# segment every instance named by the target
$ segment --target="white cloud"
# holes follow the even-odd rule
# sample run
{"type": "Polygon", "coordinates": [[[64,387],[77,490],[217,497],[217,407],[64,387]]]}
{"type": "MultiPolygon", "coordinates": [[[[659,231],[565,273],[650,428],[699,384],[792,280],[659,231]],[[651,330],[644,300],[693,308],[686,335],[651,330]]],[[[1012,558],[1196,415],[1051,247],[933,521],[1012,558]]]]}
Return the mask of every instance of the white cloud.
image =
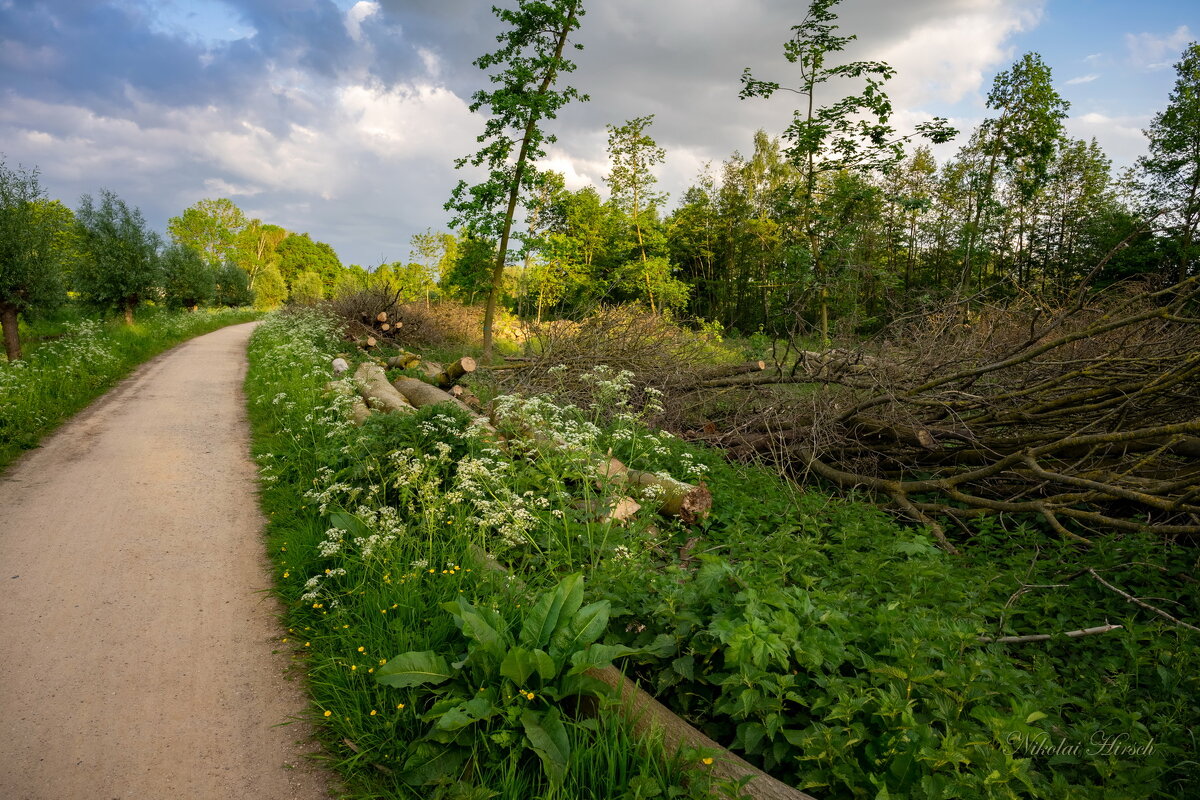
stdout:
{"type": "Polygon", "coordinates": [[[1134,163],[1137,158],[1145,154],[1147,142],[1142,130],[1150,125],[1150,118],[1146,116],[1112,116],[1094,112],[1067,119],[1065,125],[1067,132],[1072,138],[1087,140],[1095,138],[1117,168],[1134,163]]]}
{"type": "Polygon", "coordinates": [[[367,19],[380,11],[380,4],[371,0],[359,0],[346,14],[344,22],[348,35],[356,42],[362,42],[362,23],[367,19]]]}
{"type": "Polygon", "coordinates": [[[1181,25],[1172,33],[1162,36],[1157,36],[1150,33],[1126,34],[1125,39],[1130,59],[1134,66],[1144,69],[1153,70],[1167,68],[1175,62],[1185,46],[1195,38],[1186,25],[1181,25]]]}
{"type": "Polygon", "coordinates": [[[1066,85],[1074,85],[1090,83],[1098,79],[1101,75],[1093,73],[1073,78],[1066,81],[1066,85]]]}

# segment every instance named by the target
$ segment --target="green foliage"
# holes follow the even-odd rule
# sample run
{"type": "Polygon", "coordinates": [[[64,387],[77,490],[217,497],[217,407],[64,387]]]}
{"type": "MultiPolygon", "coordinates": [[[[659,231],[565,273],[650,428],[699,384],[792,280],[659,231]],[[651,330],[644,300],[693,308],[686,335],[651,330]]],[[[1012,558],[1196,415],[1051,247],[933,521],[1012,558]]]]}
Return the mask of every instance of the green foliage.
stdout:
{"type": "Polygon", "coordinates": [[[449,295],[470,304],[487,295],[492,286],[492,272],[496,256],[495,243],[488,240],[477,238],[469,234],[459,240],[455,254],[455,258],[447,272],[443,275],[440,286],[449,295]]]}
{"type": "Polygon", "coordinates": [[[212,302],[216,296],[216,275],[214,269],[205,262],[197,251],[188,245],[176,243],[166,247],[161,256],[162,284],[166,305],[171,308],[192,308],[212,302]]]}
{"type": "Polygon", "coordinates": [[[1144,174],[1143,192],[1153,212],[1165,212],[1165,229],[1175,267],[1173,279],[1179,282],[1195,270],[1195,265],[1200,256],[1200,120],[1200,44],[1191,42],[1175,66],[1177,78],[1166,109],[1155,116],[1147,133],[1150,154],[1139,159],[1138,165],[1144,174]]]}
{"type": "Polygon", "coordinates": [[[214,270],[236,255],[240,237],[248,227],[248,223],[242,211],[228,198],[202,200],[187,209],[179,216],[168,219],[168,233],[176,244],[188,247],[198,253],[207,265],[214,270]]]}
{"type": "MultiPolygon", "coordinates": [[[[215,301],[218,305],[230,307],[247,307],[254,304],[255,294],[251,288],[249,275],[240,267],[233,263],[227,262],[217,270],[215,275],[216,285],[215,301]]],[[[282,288],[282,279],[279,277],[279,284],[282,288]]]]}
{"type": "Polygon", "coordinates": [[[471,236],[498,241],[483,327],[483,348],[485,356],[491,356],[495,307],[500,296],[514,216],[521,199],[539,185],[539,174],[533,163],[545,155],[544,145],[556,140],[542,130],[543,120],[554,119],[558,110],[573,99],[587,100],[572,87],[553,89],[561,73],[573,72],[575,64],[563,55],[568,39],[577,28],[584,11],[581,0],[518,0],[516,9],[493,8],[493,12],[507,27],[497,37],[501,48],[474,61],[481,70],[500,69],[489,78],[498,88],[475,92],[470,109],[474,112],[486,107],[490,115],[478,140],[485,145],[476,153],[458,160],[455,167],[461,168],[469,164],[486,169],[487,179],[473,186],[460,180],[444,208],[455,213],[451,226],[464,225],[471,236]]]}
{"type": "Polygon", "coordinates": [[[75,217],[84,253],[74,273],[74,283],[84,301],[95,308],[123,311],[127,324],[132,324],[134,310],[144,300],[152,297],[160,282],[159,237],[147,227],[139,209],[130,207],[113,192],[102,189],[98,205],[89,194],[83,196],[75,217]]]}
{"type": "Polygon", "coordinates": [[[324,286],[320,275],[314,271],[305,271],[298,274],[291,283],[290,299],[294,302],[304,305],[311,305],[324,298],[324,286]]]}
{"type": "Polygon", "coordinates": [[[28,171],[10,167],[0,160],[0,324],[3,328],[8,359],[15,360],[22,356],[17,326],[19,314],[52,309],[65,299],[64,272],[72,260],[73,245],[71,239],[72,213],[59,203],[46,201],[35,168],[28,171]]]}
{"type": "Polygon", "coordinates": [[[288,299],[288,289],[283,277],[275,266],[269,266],[260,271],[253,290],[254,294],[254,305],[257,309],[267,311],[274,310],[288,299]]]}
{"type": "Polygon", "coordinates": [[[294,294],[296,282],[303,273],[310,272],[316,274],[322,285],[321,297],[331,292],[338,275],[343,269],[341,263],[332,247],[325,243],[312,240],[307,233],[302,234],[291,234],[282,239],[276,247],[277,267],[294,294]]]}

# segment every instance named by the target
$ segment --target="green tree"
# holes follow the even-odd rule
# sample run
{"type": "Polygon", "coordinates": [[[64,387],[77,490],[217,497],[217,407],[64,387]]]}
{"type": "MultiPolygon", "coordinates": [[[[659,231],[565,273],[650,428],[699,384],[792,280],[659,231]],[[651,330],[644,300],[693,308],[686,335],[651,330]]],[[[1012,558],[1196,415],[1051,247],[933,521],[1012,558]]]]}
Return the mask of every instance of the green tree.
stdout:
{"type": "Polygon", "coordinates": [[[495,243],[467,234],[460,239],[457,246],[455,259],[449,270],[444,274],[440,286],[450,295],[471,304],[494,289],[495,243]]]}
{"type": "Polygon", "coordinates": [[[278,267],[288,285],[294,288],[296,279],[304,272],[315,272],[322,283],[322,296],[332,291],[336,278],[343,268],[339,259],[332,247],[324,242],[315,241],[306,233],[301,234],[290,234],[280,241],[276,248],[278,259],[278,267]]]}
{"type": "Polygon", "coordinates": [[[631,119],[621,126],[608,125],[608,150],[613,169],[605,179],[609,186],[613,204],[628,215],[634,234],[635,258],[621,266],[619,281],[621,288],[637,297],[645,298],[654,312],[658,307],[679,306],[680,296],[686,300],[687,286],[672,276],[673,270],[665,254],[666,244],[656,213],[657,207],[666,201],[666,195],[654,190],[657,179],[650,170],[665,160],[665,152],[645,130],[653,121],[653,115],[631,119]],[[672,303],[665,302],[664,295],[672,297],[672,303]]]}
{"type": "Polygon", "coordinates": [[[330,296],[336,298],[356,293],[365,290],[371,285],[371,275],[359,265],[352,264],[337,275],[330,296]]]}
{"type": "Polygon", "coordinates": [[[273,265],[268,265],[261,270],[253,288],[253,300],[255,308],[266,311],[274,310],[288,299],[288,287],[277,266],[273,265]]]}
{"type": "Polygon", "coordinates": [[[1052,159],[1063,137],[1063,124],[1069,105],[1052,86],[1050,69],[1037,53],[1026,53],[1010,69],[996,75],[986,106],[999,112],[997,116],[984,120],[973,139],[977,166],[971,178],[974,201],[971,216],[966,227],[964,255],[960,280],[960,291],[967,291],[974,277],[981,284],[984,262],[979,256],[981,238],[990,216],[997,213],[997,182],[1000,177],[1005,177],[1014,189],[1013,201],[1021,205],[1029,204],[1045,184],[1052,159]],[[978,265],[979,276],[973,275],[978,265]]]}
{"type": "Polygon", "coordinates": [[[165,301],[169,307],[194,309],[200,305],[212,302],[216,293],[216,274],[214,269],[207,264],[196,250],[190,246],[176,242],[165,248],[161,256],[162,286],[165,301]]]}
{"type": "Polygon", "coordinates": [[[10,168],[0,159],[0,326],[3,330],[6,354],[9,361],[20,359],[22,354],[18,328],[19,316],[58,305],[65,297],[63,272],[68,246],[63,239],[69,235],[73,220],[70,211],[59,203],[46,200],[35,169],[10,168]]]}
{"type": "MultiPolygon", "coordinates": [[[[226,262],[216,273],[216,286],[215,301],[219,306],[234,307],[242,307],[254,304],[255,294],[251,284],[249,275],[243,269],[233,262],[226,262]]],[[[279,275],[276,268],[274,275],[279,275]]]]}
{"type": "Polygon", "coordinates": [[[245,230],[248,224],[243,212],[228,198],[202,200],[185,210],[181,216],[173,217],[168,220],[168,232],[175,243],[188,246],[198,253],[209,266],[214,270],[235,254],[239,237],[245,230]]]}
{"type": "Polygon", "coordinates": [[[783,136],[788,145],[786,152],[791,162],[802,171],[794,208],[800,234],[805,241],[818,299],[819,327],[822,339],[828,339],[830,278],[827,260],[831,242],[841,236],[846,207],[832,219],[820,213],[819,176],[845,171],[867,174],[888,169],[903,158],[905,142],[918,136],[936,143],[950,140],[957,133],[941,117],[916,125],[914,134],[900,137],[889,123],[893,108],[882,86],[896,73],[887,63],[876,61],[856,61],[830,66],[829,57],[846,49],[857,36],[837,36],[836,15],[829,10],[841,0],[811,0],[805,20],[792,28],[794,36],[783,46],[786,59],[799,67],[799,83],[793,87],[754,78],[748,67],[743,71],[741,97],[770,97],[783,88],[800,96],[801,102],[783,136]],[[846,95],[826,106],[817,106],[817,91],[823,84],[842,79],[864,80],[865,88],[858,94],[846,95]]]}
{"type": "Polygon", "coordinates": [[[290,295],[293,302],[305,305],[315,304],[324,298],[324,287],[321,277],[317,272],[309,270],[300,273],[292,283],[290,295]]]}
{"type": "Polygon", "coordinates": [[[1168,240],[1173,257],[1175,283],[1184,280],[1200,260],[1200,238],[1197,234],[1200,227],[1200,45],[1193,41],[1185,50],[1181,59],[1175,66],[1177,78],[1166,109],[1155,116],[1145,133],[1149,140],[1149,155],[1139,159],[1138,164],[1143,174],[1145,195],[1154,212],[1163,212],[1168,240]]]}
{"type": "Polygon", "coordinates": [[[130,207],[114,193],[108,190],[101,190],[98,204],[87,194],[83,195],[76,217],[83,253],[74,275],[76,286],[85,302],[98,308],[122,311],[126,325],[132,325],[136,308],[144,300],[153,296],[160,283],[159,255],[159,236],[148,229],[139,209],[130,207]]]}
{"type": "Polygon", "coordinates": [[[456,213],[453,225],[465,224],[474,237],[498,241],[487,299],[483,330],[484,358],[491,356],[495,307],[501,293],[514,217],[523,195],[537,186],[538,173],[532,162],[545,155],[544,145],[555,140],[541,129],[544,120],[555,118],[557,111],[572,99],[586,99],[573,88],[553,89],[560,73],[573,71],[576,65],[563,55],[571,33],[577,29],[583,13],[582,0],[518,0],[516,9],[492,8],[495,15],[508,26],[497,38],[501,48],[474,61],[480,69],[501,68],[489,78],[498,88],[474,93],[471,111],[487,107],[490,116],[478,141],[487,143],[477,153],[457,161],[455,166],[484,166],[488,179],[471,187],[460,180],[445,208],[456,213]]]}
{"type": "Polygon", "coordinates": [[[272,265],[278,266],[279,258],[276,248],[288,236],[288,232],[280,226],[269,224],[263,224],[259,219],[251,219],[235,239],[233,261],[246,273],[252,288],[260,272],[266,267],[272,265]]]}

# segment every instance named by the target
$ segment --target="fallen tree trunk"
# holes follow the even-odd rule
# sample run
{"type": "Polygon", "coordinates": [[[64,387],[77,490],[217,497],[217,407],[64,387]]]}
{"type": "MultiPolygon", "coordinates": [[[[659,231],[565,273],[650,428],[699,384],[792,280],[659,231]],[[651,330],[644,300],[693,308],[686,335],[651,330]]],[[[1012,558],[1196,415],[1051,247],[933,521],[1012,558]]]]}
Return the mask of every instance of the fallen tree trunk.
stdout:
{"type": "Polygon", "coordinates": [[[472,357],[465,356],[441,370],[438,374],[431,376],[437,386],[443,389],[448,389],[453,386],[466,375],[475,371],[477,367],[476,361],[472,357]]]}
{"type": "Polygon", "coordinates": [[[449,403],[463,409],[474,419],[487,419],[456,398],[443,390],[418,379],[409,377],[400,377],[395,380],[392,385],[410,403],[415,407],[419,408],[440,403],[449,403]]]}
{"type": "Polygon", "coordinates": [[[416,408],[393,386],[389,383],[382,367],[375,363],[365,362],[359,366],[354,375],[354,379],[364,400],[369,407],[387,413],[398,411],[412,411],[416,408]]]}
{"type": "Polygon", "coordinates": [[[611,481],[632,488],[640,488],[645,501],[657,507],[658,512],[667,516],[675,516],[687,524],[692,524],[708,516],[712,506],[712,494],[704,484],[692,485],[670,477],[630,468],[617,459],[610,457],[597,464],[597,472],[601,480],[611,481]]]}

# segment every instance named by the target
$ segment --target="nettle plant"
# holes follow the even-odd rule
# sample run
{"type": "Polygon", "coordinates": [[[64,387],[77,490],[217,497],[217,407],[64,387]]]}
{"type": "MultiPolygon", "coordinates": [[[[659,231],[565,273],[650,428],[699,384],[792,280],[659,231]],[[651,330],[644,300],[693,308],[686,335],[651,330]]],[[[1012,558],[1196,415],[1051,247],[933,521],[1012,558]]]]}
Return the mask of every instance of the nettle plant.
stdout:
{"type": "Polygon", "coordinates": [[[564,720],[572,718],[581,697],[602,697],[609,688],[587,672],[609,666],[614,659],[674,645],[665,639],[643,649],[597,643],[607,628],[611,608],[606,600],[584,604],[584,579],[577,573],[561,580],[555,587],[541,594],[520,620],[518,632],[495,607],[467,602],[463,597],[444,605],[461,632],[465,650],[448,657],[433,651],[409,651],[391,659],[375,673],[380,684],[407,689],[426,687],[430,692],[420,701],[425,710],[420,719],[430,725],[405,762],[403,776],[407,782],[422,785],[462,777],[470,759],[497,762],[508,758],[514,748],[535,753],[552,785],[562,785],[572,745],[564,720]]]}

